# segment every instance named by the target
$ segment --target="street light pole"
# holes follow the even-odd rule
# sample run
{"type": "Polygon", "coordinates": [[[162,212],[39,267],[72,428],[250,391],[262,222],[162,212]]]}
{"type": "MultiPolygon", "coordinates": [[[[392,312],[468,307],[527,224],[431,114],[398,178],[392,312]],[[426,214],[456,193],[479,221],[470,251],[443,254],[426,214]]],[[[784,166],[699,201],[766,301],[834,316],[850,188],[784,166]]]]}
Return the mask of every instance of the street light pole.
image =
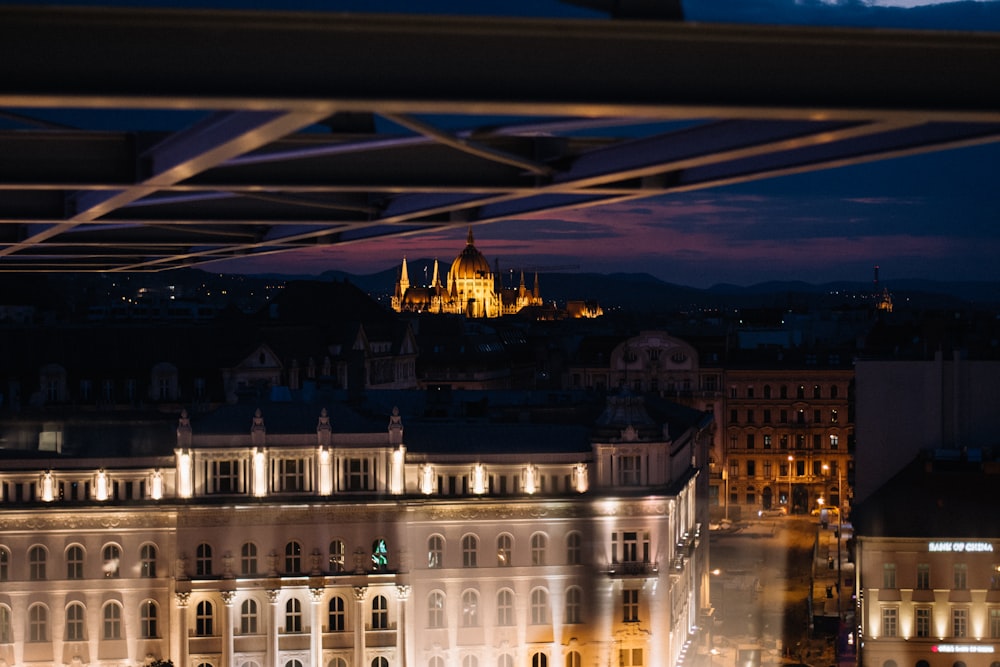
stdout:
{"type": "Polygon", "coordinates": [[[794,460],[794,456],[788,455],[788,482],[789,488],[787,501],[788,509],[788,515],[790,516],[792,513],[792,468],[794,460]]]}

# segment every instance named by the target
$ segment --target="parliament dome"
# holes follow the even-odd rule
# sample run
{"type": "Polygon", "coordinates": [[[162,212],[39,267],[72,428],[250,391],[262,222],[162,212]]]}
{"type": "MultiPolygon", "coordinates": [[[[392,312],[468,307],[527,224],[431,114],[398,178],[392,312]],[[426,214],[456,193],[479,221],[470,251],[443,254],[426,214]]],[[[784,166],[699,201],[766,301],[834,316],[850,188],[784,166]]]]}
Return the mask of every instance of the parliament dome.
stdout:
{"type": "Polygon", "coordinates": [[[456,279],[482,279],[491,277],[490,266],[483,254],[474,246],[473,234],[470,227],[467,240],[467,245],[452,263],[449,274],[449,280],[456,279]]]}

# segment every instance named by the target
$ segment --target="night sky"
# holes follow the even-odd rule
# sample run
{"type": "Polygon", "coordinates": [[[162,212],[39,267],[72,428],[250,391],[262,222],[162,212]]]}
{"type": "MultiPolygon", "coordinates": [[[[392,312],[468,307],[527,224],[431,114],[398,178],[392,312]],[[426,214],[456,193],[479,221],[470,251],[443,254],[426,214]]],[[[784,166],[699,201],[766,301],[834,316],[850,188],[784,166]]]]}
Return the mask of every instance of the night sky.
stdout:
{"type": "MultiPolygon", "coordinates": [[[[477,245],[491,262],[498,257],[502,266],[578,266],[581,272],[647,272],[668,282],[701,287],[723,282],[746,285],[769,280],[803,280],[815,283],[837,280],[870,281],[873,265],[879,264],[884,283],[906,278],[1000,281],[1000,142],[985,146],[949,151],[582,210],[477,226],[477,245]]],[[[686,21],[1000,31],[1000,1],[936,2],[929,0],[685,0],[686,21]]],[[[414,259],[436,257],[447,264],[463,249],[466,231],[448,232],[211,264],[204,267],[224,272],[282,272],[306,275],[333,269],[370,274],[396,265],[402,256],[414,259]]],[[[63,2],[59,4],[425,13],[603,18],[600,14],[552,0],[473,0],[463,3],[440,0],[288,0],[277,5],[275,0],[166,0],[150,2],[104,0],[100,2],[63,2]]]]}

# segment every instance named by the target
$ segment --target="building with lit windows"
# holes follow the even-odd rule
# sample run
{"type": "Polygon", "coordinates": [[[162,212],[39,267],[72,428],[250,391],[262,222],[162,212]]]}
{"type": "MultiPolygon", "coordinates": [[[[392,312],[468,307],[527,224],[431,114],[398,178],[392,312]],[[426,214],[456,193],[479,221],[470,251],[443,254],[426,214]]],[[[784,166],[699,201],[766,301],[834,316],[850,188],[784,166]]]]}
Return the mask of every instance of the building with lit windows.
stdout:
{"type": "Polygon", "coordinates": [[[851,399],[854,377],[853,368],[838,362],[822,364],[815,358],[797,360],[792,353],[785,351],[781,360],[763,361],[746,366],[735,362],[726,368],[724,410],[718,419],[725,443],[722,500],[727,510],[750,512],[783,508],[794,513],[807,513],[825,507],[849,508],[853,475],[853,413],[851,399]]]}
{"type": "Polygon", "coordinates": [[[278,418],[281,406],[270,403],[267,414],[242,406],[244,429],[218,429],[211,416],[182,414],[170,454],[101,459],[7,451],[0,477],[0,665],[132,665],[167,657],[180,667],[390,667],[480,667],[674,664],[695,638],[701,610],[708,607],[705,462],[710,415],[678,407],[664,422],[650,417],[640,397],[615,396],[593,431],[574,426],[413,424],[404,438],[403,420],[395,410],[386,429],[357,430],[343,406],[320,410],[297,428],[267,428],[268,414],[278,418]]]}
{"type": "Polygon", "coordinates": [[[995,667],[1000,661],[1000,529],[993,513],[1000,474],[1000,463],[989,450],[941,450],[923,453],[857,506],[853,517],[856,539],[857,641],[859,664],[872,667],[995,667]]]}

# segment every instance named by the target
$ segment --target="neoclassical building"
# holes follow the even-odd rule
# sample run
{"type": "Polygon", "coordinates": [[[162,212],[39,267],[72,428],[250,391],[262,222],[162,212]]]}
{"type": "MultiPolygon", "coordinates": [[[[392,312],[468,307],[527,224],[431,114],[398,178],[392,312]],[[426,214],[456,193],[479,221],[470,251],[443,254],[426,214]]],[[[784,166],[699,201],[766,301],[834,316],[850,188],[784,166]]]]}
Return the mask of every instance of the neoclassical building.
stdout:
{"type": "Polygon", "coordinates": [[[471,318],[493,318],[515,313],[526,307],[542,305],[537,272],[531,290],[526,287],[523,271],[520,276],[520,285],[516,288],[503,288],[499,271],[494,272],[483,254],[475,247],[473,234],[470,226],[465,247],[452,263],[446,277],[442,278],[439,273],[438,262],[434,260],[432,277],[428,286],[411,285],[406,258],[403,259],[391,304],[395,312],[419,312],[461,314],[471,318]]]}
{"type": "Polygon", "coordinates": [[[710,416],[692,410],[661,424],[644,417],[641,398],[618,396],[591,437],[544,429],[532,436],[523,424],[452,431],[438,424],[404,438],[402,419],[394,413],[384,431],[343,433],[325,408],[311,426],[291,433],[268,430],[263,412],[248,413],[242,431],[204,432],[184,414],[179,421],[173,455],[94,459],[4,455],[0,488],[0,665],[133,665],[168,657],[179,667],[482,667],[674,664],[696,638],[701,611],[709,607],[705,460],[710,416]]]}

